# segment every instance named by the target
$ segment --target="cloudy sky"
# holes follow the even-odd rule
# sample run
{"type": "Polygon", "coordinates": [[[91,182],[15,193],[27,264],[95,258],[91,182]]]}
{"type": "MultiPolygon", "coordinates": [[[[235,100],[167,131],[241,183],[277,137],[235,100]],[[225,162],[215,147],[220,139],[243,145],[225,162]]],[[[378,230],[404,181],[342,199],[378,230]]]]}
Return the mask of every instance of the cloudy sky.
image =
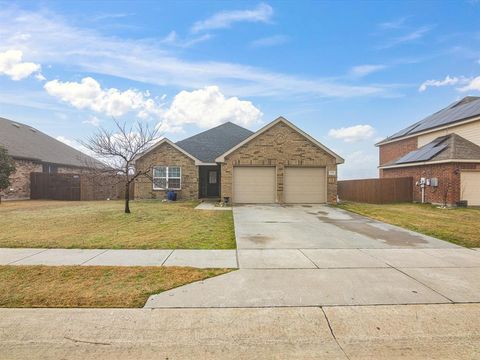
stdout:
{"type": "Polygon", "coordinates": [[[338,172],[341,179],[377,176],[377,151],[373,143],[465,96],[480,94],[480,1],[472,0],[451,2],[405,1],[388,2],[304,1],[260,2],[256,1],[114,2],[72,1],[6,2],[0,1],[0,116],[28,124],[74,146],[100,126],[110,127],[112,116],[126,122],[143,121],[159,127],[164,135],[175,141],[227,121],[255,130],[279,116],[283,116],[347,159],[338,172]]]}

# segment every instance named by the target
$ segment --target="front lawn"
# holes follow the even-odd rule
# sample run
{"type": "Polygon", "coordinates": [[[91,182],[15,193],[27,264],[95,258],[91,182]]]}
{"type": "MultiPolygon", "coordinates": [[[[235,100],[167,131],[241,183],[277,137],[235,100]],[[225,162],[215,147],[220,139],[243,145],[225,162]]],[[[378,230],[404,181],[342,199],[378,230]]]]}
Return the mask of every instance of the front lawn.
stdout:
{"type": "Polygon", "coordinates": [[[480,209],[476,208],[456,208],[442,209],[432,205],[426,204],[414,204],[410,203],[394,204],[386,204],[378,205],[374,204],[352,203],[345,203],[337,206],[343,209],[348,210],[378,220],[441,239],[460,245],[468,247],[480,247],[480,209]]]}
{"type": "Polygon", "coordinates": [[[0,307],[143,307],[149,296],[189,283],[225,273],[230,269],[202,269],[179,267],[101,267],[79,266],[0,266],[0,307]]]}
{"type": "Polygon", "coordinates": [[[123,214],[123,201],[95,201],[89,202],[39,201],[5,201],[0,204],[0,247],[83,248],[144,249],[232,249],[236,247],[233,226],[232,211],[216,211],[194,210],[198,202],[182,202],[138,201],[131,202],[132,214],[123,214]]]}

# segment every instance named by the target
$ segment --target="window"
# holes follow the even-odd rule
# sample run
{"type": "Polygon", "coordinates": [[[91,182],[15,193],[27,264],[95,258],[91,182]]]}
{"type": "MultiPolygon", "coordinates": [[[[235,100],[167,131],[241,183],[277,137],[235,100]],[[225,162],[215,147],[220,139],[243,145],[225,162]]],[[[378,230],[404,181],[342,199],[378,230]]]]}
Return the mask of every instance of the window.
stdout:
{"type": "Polygon", "coordinates": [[[209,184],[216,184],[217,182],[217,172],[215,171],[209,171],[209,184]]]}
{"type": "Polygon", "coordinates": [[[153,168],[153,189],[156,190],[167,190],[165,189],[180,190],[181,188],[181,168],[177,166],[158,166],[153,168]]]}

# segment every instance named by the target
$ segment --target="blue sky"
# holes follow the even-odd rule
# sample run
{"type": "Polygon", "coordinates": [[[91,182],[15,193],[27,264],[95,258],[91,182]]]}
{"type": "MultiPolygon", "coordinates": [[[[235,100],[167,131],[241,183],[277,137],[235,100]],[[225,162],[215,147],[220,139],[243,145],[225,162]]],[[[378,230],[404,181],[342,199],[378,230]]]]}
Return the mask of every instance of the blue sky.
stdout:
{"type": "Polygon", "coordinates": [[[99,126],[110,127],[112,116],[127,122],[144,121],[160,128],[169,139],[178,140],[226,121],[232,121],[254,130],[282,115],[344,157],[347,161],[339,170],[340,178],[376,177],[378,152],[375,142],[465,96],[480,94],[480,0],[452,2],[404,1],[361,1],[204,2],[78,1],[0,2],[0,116],[28,124],[78,148],[77,140],[84,139],[99,126]]]}

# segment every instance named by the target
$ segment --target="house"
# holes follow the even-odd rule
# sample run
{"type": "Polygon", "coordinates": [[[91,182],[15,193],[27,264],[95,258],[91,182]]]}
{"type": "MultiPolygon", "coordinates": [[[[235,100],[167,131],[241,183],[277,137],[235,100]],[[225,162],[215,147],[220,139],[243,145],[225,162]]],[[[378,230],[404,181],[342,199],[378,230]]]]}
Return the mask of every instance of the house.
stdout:
{"type": "Polygon", "coordinates": [[[30,173],[34,172],[55,173],[67,173],[78,174],[87,171],[92,164],[99,164],[96,160],[28,125],[3,118],[0,118],[0,146],[6,148],[9,154],[13,159],[15,163],[16,169],[15,173],[10,176],[11,184],[10,188],[2,192],[2,199],[30,199],[30,173]]]}
{"type": "Polygon", "coordinates": [[[175,143],[167,139],[161,140],[138,158],[136,162],[136,167],[143,170],[152,168],[152,178],[145,177],[137,179],[135,190],[135,198],[165,198],[167,190],[175,190],[180,199],[219,198],[237,203],[335,203],[337,196],[337,165],[345,162],[342,158],[284,118],[279,117],[256,132],[251,131],[229,122],[175,143]]]}
{"type": "Polygon", "coordinates": [[[480,206],[480,97],[468,96],[456,102],[376,144],[379,148],[379,174],[381,178],[402,177],[413,177],[415,183],[414,190],[414,200],[432,203],[454,205],[461,200],[467,200],[469,205],[480,206]]]}

